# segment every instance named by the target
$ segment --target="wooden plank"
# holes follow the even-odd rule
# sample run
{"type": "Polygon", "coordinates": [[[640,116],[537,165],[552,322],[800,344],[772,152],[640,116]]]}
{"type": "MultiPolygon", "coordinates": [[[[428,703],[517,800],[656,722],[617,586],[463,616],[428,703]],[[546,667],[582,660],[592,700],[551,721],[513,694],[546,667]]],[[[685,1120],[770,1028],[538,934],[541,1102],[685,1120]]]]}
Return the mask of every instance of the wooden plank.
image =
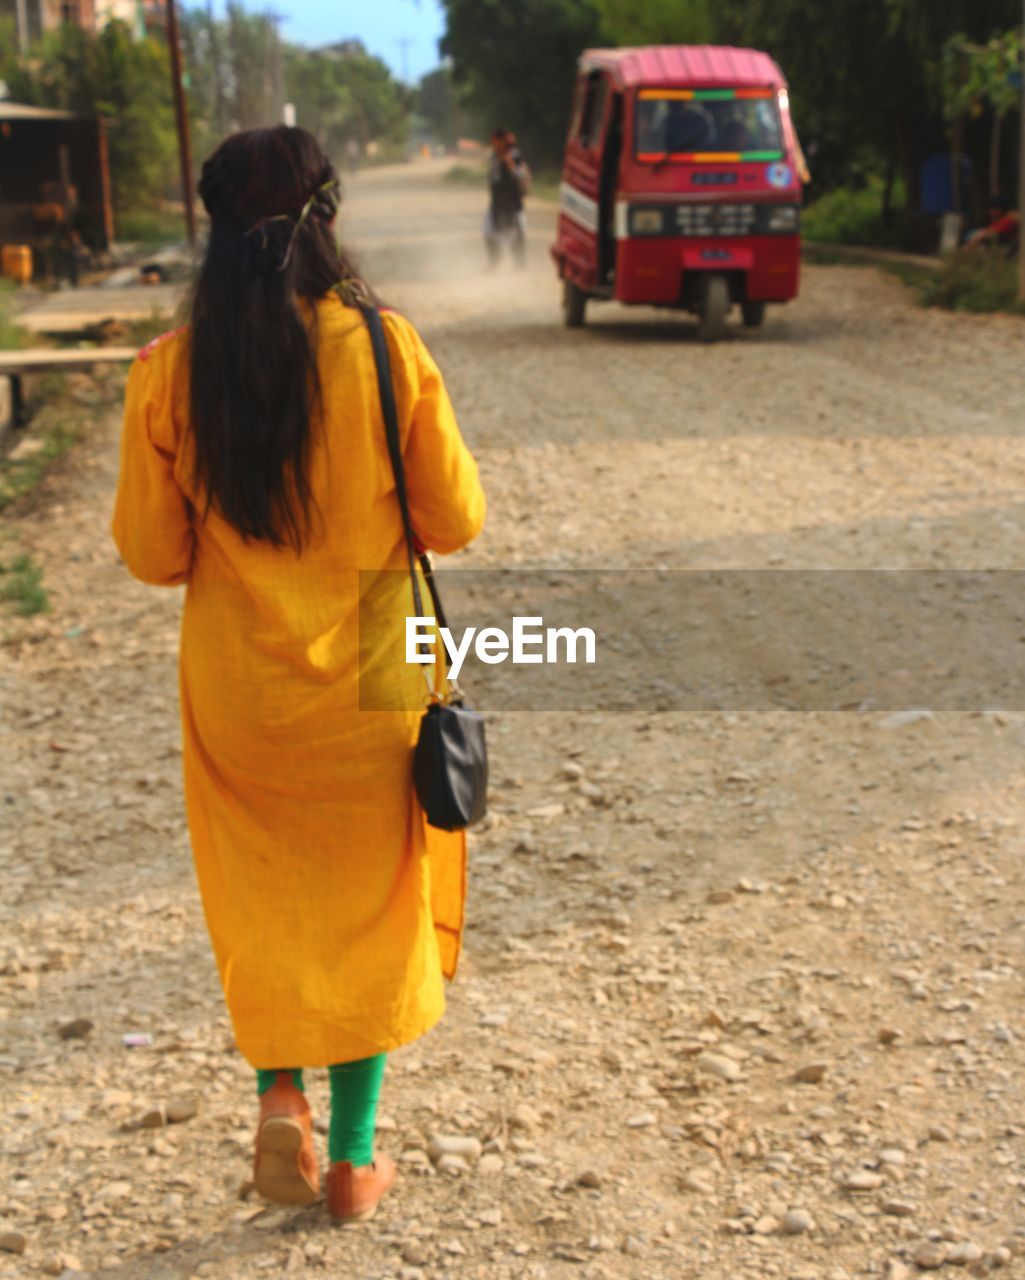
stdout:
{"type": "Polygon", "coordinates": [[[14,429],[25,427],[27,420],[22,382],[24,374],[58,371],[86,371],[101,365],[130,364],[138,354],[135,347],[98,348],[61,350],[40,348],[20,350],[0,351],[0,386],[4,390],[0,400],[0,442],[14,429]]]}
{"type": "Polygon", "coordinates": [[[98,365],[130,363],[138,353],[136,347],[108,347],[85,350],[49,349],[42,348],[6,351],[0,351],[0,376],[33,372],[86,370],[98,365]]]}
{"type": "Polygon", "coordinates": [[[79,333],[108,321],[128,321],[148,319],[157,314],[167,317],[167,328],[173,328],[177,322],[174,318],[186,288],[178,283],[147,286],[133,285],[121,287],[83,286],[77,289],[58,291],[21,308],[15,318],[20,326],[34,333],[57,334],[79,333]]]}

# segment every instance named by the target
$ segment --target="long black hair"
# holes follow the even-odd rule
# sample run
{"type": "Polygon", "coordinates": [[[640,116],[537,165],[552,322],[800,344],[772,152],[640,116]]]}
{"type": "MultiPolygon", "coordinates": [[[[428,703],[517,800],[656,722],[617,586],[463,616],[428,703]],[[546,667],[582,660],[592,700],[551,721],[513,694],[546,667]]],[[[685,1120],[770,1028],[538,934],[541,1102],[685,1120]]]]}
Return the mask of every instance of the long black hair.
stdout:
{"type": "Polygon", "coordinates": [[[209,243],[192,299],[190,408],[195,447],[195,479],[206,500],[244,537],[301,550],[310,530],[313,503],[308,474],[312,414],[321,392],[316,363],[316,334],[299,301],[321,296],[353,273],[338,247],[332,225],[340,198],[337,172],[313,136],[303,129],[278,126],[229,135],[204,164],[199,191],[211,221],[209,243]]]}

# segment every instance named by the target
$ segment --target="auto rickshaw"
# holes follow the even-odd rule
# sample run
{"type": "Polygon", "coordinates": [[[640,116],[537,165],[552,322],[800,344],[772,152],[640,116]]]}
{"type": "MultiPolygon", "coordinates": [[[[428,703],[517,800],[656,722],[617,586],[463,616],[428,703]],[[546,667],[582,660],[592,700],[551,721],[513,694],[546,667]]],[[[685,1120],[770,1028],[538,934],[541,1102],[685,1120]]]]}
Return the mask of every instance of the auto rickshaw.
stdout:
{"type": "Polygon", "coordinates": [[[583,325],[589,300],[608,300],[689,310],[699,316],[699,336],[707,342],[722,337],[731,305],[739,304],[745,326],[760,326],[768,303],[783,303],[798,294],[800,205],[807,169],[789,113],[787,85],[777,64],[764,52],[729,47],[666,46],[588,50],[580,59],[563,166],[556,240],[551,250],[564,290],[564,319],[569,327],[583,325]]]}

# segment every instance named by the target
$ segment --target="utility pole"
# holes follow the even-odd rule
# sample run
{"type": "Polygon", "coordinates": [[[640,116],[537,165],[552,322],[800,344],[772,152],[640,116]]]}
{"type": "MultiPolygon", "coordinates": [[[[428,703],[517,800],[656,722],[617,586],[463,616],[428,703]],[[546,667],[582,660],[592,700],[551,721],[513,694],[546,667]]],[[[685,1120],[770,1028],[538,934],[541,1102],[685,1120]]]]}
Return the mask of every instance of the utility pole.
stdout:
{"type": "Polygon", "coordinates": [[[184,90],[176,0],[167,0],[167,31],[170,54],[175,110],[179,144],[181,175],[187,233],[190,244],[194,247],[196,243],[195,196],[193,181],[189,127],[184,90]]]}
{"type": "Polygon", "coordinates": [[[215,120],[218,136],[225,131],[225,119],[221,48],[214,11],[213,0],[207,0],[207,21],[211,60],[214,71],[215,120]]]}
{"type": "Polygon", "coordinates": [[[24,56],[28,53],[29,43],[29,29],[27,5],[28,0],[16,0],[17,29],[20,55],[24,56]]]}
{"type": "Polygon", "coordinates": [[[414,42],[411,37],[400,37],[395,42],[402,50],[403,83],[409,85],[409,51],[410,47],[414,42]]]}
{"type": "Polygon", "coordinates": [[[1025,0],[1023,0],[1021,39],[1022,65],[1020,72],[1022,80],[1019,113],[1019,181],[1018,204],[1018,301],[1025,304],[1025,0]]]}

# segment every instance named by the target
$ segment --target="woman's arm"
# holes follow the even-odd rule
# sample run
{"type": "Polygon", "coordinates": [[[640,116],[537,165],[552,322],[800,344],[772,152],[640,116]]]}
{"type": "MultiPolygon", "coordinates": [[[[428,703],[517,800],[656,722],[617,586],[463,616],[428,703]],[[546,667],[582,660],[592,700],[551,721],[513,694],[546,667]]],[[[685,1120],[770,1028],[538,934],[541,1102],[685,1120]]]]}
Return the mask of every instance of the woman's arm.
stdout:
{"type": "Polygon", "coordinates": [[[407,325],[411,345],[409,374],[413,396],[410,431],[403,451],[412,523],[418,541],[425,547],[443,553],[454,552],[474,539],[483,527],[486,505],[476,462],[462,438],[450,400],[439,369],[416,332],[407,325]]]}
{"type": "Polygon", "coordinates": [[[170,351],[148,352],[149,358],[136,360],[129,373],[121,440],[120,471],[112,527],[113,538],[127,567],[134,576],[153,585],[175,586],[188,580],[195,546],[189,505],[173,474],[177,455],[177,438],[174,424],[172,390],[168,361],[170,351]]]}

